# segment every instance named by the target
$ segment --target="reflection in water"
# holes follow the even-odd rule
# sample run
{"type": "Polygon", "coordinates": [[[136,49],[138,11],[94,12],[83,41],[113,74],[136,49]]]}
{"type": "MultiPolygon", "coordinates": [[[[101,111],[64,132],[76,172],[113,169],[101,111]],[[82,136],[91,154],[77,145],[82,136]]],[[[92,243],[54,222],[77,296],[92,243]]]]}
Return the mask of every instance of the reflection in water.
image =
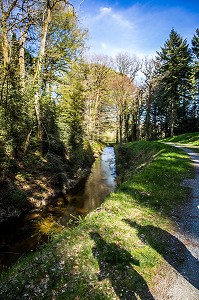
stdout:
{"type": "Polygon", "coordinates": [[[77,194],[71,197],[72,203],[77,209],[80,209],[85,212],[88,212],[98,207],[103,202],[104,198],[114,190],[116,186],[116,180],[115,182],[116,175],[115,156],[113,147],[105,147],[105,148],[100,158],[97,159],[93,165],[90,175],[85,185],[84,189],[77,194]]]}

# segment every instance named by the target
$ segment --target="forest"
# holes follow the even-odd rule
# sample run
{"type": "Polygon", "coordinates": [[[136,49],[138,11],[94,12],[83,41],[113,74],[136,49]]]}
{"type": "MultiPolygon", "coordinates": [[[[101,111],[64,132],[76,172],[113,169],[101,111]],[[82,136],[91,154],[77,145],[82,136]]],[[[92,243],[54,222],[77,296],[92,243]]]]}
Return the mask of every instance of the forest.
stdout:
{"type": "Polygon", "coordinates": [[[114,57],[102,55],[88,55],[88,43],[89,33],[82,26],[73,4],[65,0],[11,0],[1,1],[0,8],[0,135],[0,155],[1,209],[3,214],[5,207],[10,207],[10,215],[17,214],[27,205],[27,196],[39,202],[41,196],[32,195],[36,186],[46,185],[50,193],[55,190],[63,191],[73,187],[73,180],[84,177],[101,145],[105,143],[123,143],[141,140],[154,140],[188,132],[199,131],[199,27],[193,34],[191,45],[173,28],[159,52],[153,57],[146,57],[142,59],[127,53],[120,53],[114,57]]]}

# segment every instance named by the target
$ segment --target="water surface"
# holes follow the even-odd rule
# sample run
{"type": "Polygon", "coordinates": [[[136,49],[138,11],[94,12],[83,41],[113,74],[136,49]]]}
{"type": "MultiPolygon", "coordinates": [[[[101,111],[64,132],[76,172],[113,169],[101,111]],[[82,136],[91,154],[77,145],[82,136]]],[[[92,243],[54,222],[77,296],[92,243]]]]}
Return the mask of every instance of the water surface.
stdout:
{"type": "Polygon", "coordinates": [[[110,194],[114,190],[116,186],[116,182],[115,180],[116,176],[115,155],[113,147],[105,147],[103,152],[101,156],[95,161],[92,167],[91,173],[86,182],[84,188],[75,195],[69,196],[69,201],[78,209],[80,208],[86,212],[88,212],[100,206],[106,196],[110,194]]]}

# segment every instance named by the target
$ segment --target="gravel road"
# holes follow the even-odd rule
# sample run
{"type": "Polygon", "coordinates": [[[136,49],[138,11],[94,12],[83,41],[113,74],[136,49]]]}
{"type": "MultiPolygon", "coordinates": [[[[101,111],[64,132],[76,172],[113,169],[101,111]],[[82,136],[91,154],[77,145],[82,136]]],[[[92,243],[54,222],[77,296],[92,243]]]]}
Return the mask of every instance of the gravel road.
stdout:
{"type": "Polygon", "coordinates": [[[190,187],[192,191],[190,199],[179,209],[173,212],[172,216],[176,221],[176,227],[175,232],[171,232],[178,244],[180,244],[184,254],[182,263],[176,267],[174,263],[173,266],[167,262],[159,280],[156,291],[158,295],[154,295],[156,300],[199,300],[199,154],[181,145],[168,143],[183,150],[190,155],[190,159],[191,159],[195,169],[195,178],[193,179],[184,180],[182,183],[183,186],[190,187]]]}

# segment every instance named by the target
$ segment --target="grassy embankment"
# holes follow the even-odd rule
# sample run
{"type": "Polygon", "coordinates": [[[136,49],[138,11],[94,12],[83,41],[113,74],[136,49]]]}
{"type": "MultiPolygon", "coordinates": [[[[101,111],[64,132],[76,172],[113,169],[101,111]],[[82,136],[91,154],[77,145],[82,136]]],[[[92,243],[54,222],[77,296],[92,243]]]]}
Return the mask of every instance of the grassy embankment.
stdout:
{"type": "Polygon", "coordinates": [[[170,251],[165,243],[169,234],[172,230],[173,222],[169,216],[171,210],[183,201],[187,197],[188,189],[180,185],[182,179],[193,177],[193,171],[187,155],[182,151],[173,147],[156,142],[137,142],[118,147],[118,161],[120,174],[120,179],[124,180],[116,192],[111,194],[102,206],[82,220],[77,225],[66,228],[60,233],[52,238],[51,242],[40,250],[22,259],[14,266],[1,275],[0,290],[0,299],[94,299],[134,299],[134,292],[143,299],[152,299],[150,293],[153,289],[153,280],[164,261],[163,257],[173,256],[177,261],[180,249],[170,251]]]}
{"type": "Polygon", "coordinates": [[[192,133],[187,133],[172,137],[167,138],[161,141],[166,142],[176,143],[182,145],[183,147],[187,147],[194,150],[195,152],[199,152],[199,149],[196,147],[199,147],[199,132],[196,132],[192,133]]]}

